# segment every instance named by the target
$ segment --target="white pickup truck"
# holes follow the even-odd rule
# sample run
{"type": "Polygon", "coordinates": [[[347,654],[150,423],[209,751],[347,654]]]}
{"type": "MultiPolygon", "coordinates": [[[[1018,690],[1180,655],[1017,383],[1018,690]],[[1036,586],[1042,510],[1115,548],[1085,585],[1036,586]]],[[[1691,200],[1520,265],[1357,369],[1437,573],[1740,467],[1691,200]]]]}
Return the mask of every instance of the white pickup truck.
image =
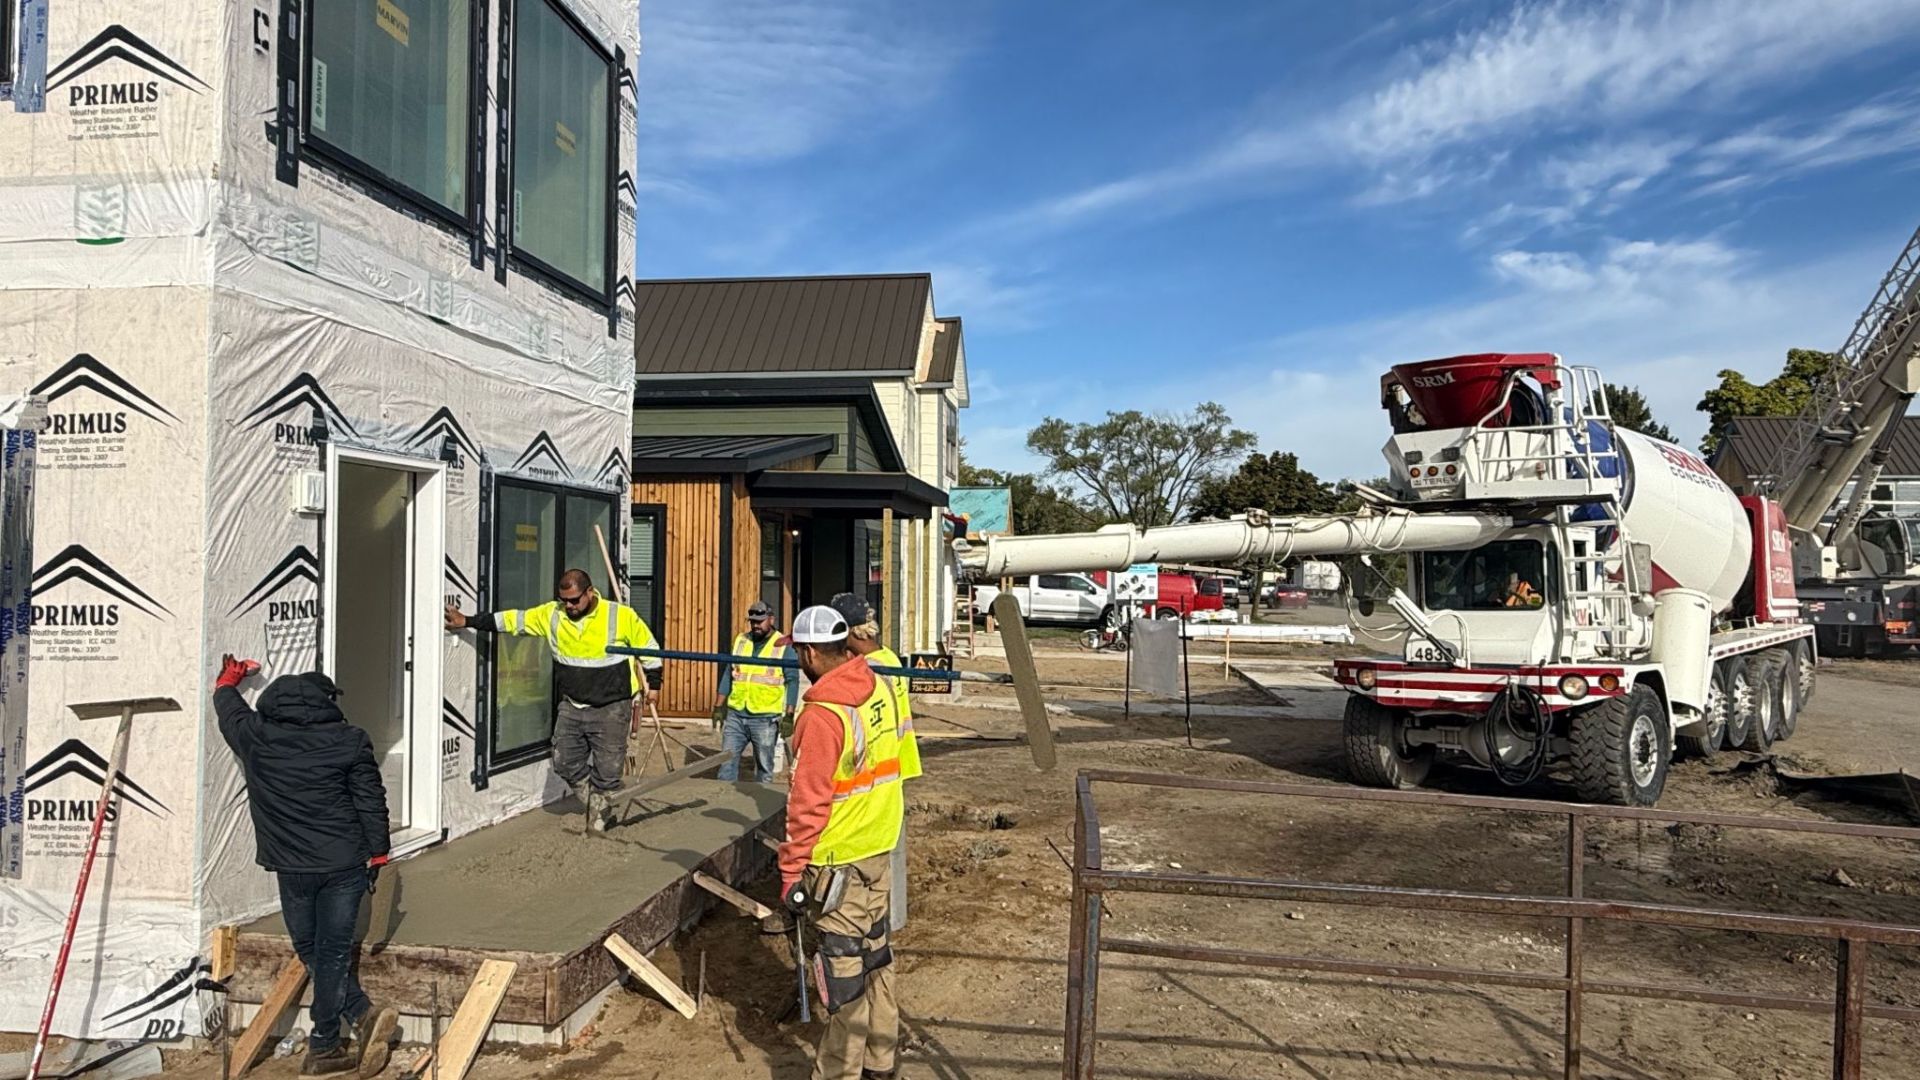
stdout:
{"type": "MultiPolygon", "coordinates": [[[[1082,573],[1061,573],[1015,578],[1011,590],[1026,621],[1030,623],[1097,625],[1110,618],[1114,607],[1106,588],[1082,573]]],[[[974,589],[974,617],[984,618],[1001,589],[992,585],[980,585],[974,589]]]]}

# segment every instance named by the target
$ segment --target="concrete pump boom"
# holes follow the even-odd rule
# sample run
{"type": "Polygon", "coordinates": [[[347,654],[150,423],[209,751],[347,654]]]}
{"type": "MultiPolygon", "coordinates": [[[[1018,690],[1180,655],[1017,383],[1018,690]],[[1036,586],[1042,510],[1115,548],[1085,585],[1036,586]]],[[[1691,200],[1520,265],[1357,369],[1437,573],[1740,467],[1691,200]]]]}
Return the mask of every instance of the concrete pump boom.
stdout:
{"type": "Polygon", "coordinates": [[[1259,511],[1221,521],[1142,529],[1128,524],[1111,525],[1094,532],[1056,535],[992,537],[961,556],[975,578],[987,579],[1045,573],[1124,569],[1140,563],[1233,563],[1250,560],[1475,548],[1494,540],[1515,526],[1511,516],[1472,512],[1413,513],[1395,508],[1363,510],[1353,514],[1274,517],[1259,511]]]}

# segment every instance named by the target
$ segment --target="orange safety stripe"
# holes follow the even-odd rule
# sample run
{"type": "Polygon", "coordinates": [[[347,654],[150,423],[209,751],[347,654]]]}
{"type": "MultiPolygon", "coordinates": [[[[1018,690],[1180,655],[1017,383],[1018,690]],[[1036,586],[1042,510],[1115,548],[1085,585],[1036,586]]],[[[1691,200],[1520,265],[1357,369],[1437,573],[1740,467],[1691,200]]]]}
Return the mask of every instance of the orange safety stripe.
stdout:
{"type": "Polygon", "coordinates": [[[876,785],[900,781],[900,761],[896,758],[882,763],[874,768],[864,770],[845,780],[835,782],[834,801],[842,801],[855,795],[871,791],[876,785]]]}

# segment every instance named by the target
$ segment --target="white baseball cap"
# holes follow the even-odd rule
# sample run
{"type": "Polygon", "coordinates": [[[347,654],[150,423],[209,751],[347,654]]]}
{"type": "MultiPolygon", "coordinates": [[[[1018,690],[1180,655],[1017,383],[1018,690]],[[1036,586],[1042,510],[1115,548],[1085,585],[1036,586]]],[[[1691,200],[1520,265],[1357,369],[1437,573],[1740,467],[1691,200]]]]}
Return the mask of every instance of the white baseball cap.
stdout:
{"type": "Polygon", "coordinates": [[[791,637],[794,642],[809,644],[831,643],[844,641],[848,635],[848,623],[842,615],[831,607],[823,605],[815,605],[802,610],[794,620],[791,637]]]}

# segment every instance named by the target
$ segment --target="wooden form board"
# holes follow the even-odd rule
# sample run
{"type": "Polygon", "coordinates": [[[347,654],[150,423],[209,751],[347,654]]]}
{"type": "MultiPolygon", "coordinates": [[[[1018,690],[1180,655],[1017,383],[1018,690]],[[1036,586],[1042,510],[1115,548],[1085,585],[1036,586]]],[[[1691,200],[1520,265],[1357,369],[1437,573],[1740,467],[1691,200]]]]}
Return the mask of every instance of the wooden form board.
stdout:
{"type": "Polygon", "coordinates": [[[307,971],[297,956],[289,958],[281,968],[259,1011],[237,1041],[231,1055],[231,1068],[235,1077],[243,1076],[253,1065],[264,1051],[280,1019],[290,1006],[296,1005],[307,982],[307,971]]]}
{"type": "Polygon", "coordinates": [[[662,972],[620,935],[614,934],[605,939],[605,948],[626,968],[650,987],[686,1018],[693,1018],[697,1011],[697,1003],[679,986],[662,972]]]}
{"type": "Polygon", "coordinates": [[[234,975],[237,950],[238,925],[230,924],[214,928],[210,947],[209,976],[213,981],[224,982],[234,975]]]}
{"type": "Polygon", "coordinates": [[[702,872],[694,872],[693,879],[695,884],[750,916],[763,919],[772,914],[772,909],[718,880],[702,872]]]}
{"type": "Polygon", "coordinates": [[[443,1080],[462,1080],[484,1040],[516,969],[513,961],[490,959],[484,961],[435,1050],[443,1080]]]}

